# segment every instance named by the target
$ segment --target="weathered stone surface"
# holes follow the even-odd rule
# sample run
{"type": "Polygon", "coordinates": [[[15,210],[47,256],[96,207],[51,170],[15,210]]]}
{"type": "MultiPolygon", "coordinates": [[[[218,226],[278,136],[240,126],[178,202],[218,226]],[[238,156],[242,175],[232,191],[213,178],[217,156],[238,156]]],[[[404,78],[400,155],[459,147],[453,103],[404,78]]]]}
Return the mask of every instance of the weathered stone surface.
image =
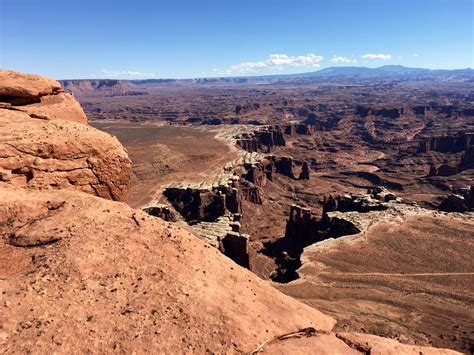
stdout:
{"type": "Polygon", "coordinates": [[[242,179],[239,183],[238,187],[240,194],[241,197],[247,201],[260,205],[263,203],[263,199],[261,190],[258,186],[248,182],[246,180],[242,179]]]}
{"type": "Polygon", "coordinates": [[[39,103],[21,106],[17,106],[16,109],[20,110],[35,118],[50,120],[60,120],[73,121],[85,124],[87,124],[87,118],[79,103],[75,99],[71,93],[59,93],[55,95],[42,96],[39,103]]]}
{"type": "Polygon", "coordinates": [[[458,169],[461,170],[465,169],[472,168],[474,167],[474,145],[467,148],[466,149],[463,155],[458,169]]]}
{"type": "Polygon", "coordinates": [[[72,122],[57,120],[52,121],[37,119],[33,119],[25,113],[6,109],[0,109],[0,130],[2,134],[0,138],[0,184],[4,184],[37,189],[73,189],[93,194],[105,198],[120,201],[126,201],[131,168],[131,163],[126,152],[117,139],[86,125],[72,122]]]}
{"type": "Polygon", "coordinates": [[[444,136],[430,137],[423,140],[419,143],[418,151],[423,153],[425,152],[434,151],[446,153],[449,152],[459,152],[465,150],[470,146],[474,146],[474,134],[470,133],[467,133],[454,136],[444,136]]]}
{"type": "Polygon", "coordinates": [[[57,81],[36,75],[19,73],[14,71],[6,70],[0,70],[0,96],[15,97],[39,97],[45,95],[50,95],[57,92],[61,89],[61,84],[57,81]]]}
{"type": "Polygon", "coordinates": [[[231,231],[226,234],[222,241],[223,250],[222,251],[225,255],[229,257],[242,267],[249,268],[249,236],[235,231],[231,231]]]}
{"type": "MultiPolygon", "coordinates": [[[[236,265],[186,231],[120,203],[97,198],[78,191],[57,191],[45,189],[81,189],[91,172],[100,184],[89,183],[96,194],[115,199],[125,191],[113,192],[123,177],[128,182],[130,162],[119,143],[86,126],[71,122],[40,120],[20,111],[9,102],[2,102],[0,128],[5,137],[0,137],[0,267],[0,306],[1,310],[0,347],[4,353],[42,353],[98,352],[219,353],[254,353],[264,349],[270,353],[414,353],[448,354],[452,351],[403,345],[395,341],[361,334],[333,334],[334,319],[276,291],[266,283],[236,265]],[[11,185],[21,185],[30,189],[17,188],[11,185]]],[[[248,236],[240,234],[239,189],[239,176],[223,174],[216,186],[230,188],[230,194],[218,193],[218,202],[228,210],[236,210],[223,228],[210,222],[211,229],[218,233],[227,231],[221,245],[244,265],[248,257],[248,236]]],[[[325,217],[327,221],[342,220],[363,229],[366,222],[375,219],[351,215],[340,217],[340,212],[334,212],[325,217]]],[[[384,218],[392,220],[406,211],[396,208],[384,218]]],[[[19,100],[15,103],[27,106],[33,102],[19,100]]],[[[213,191],[200,185],[199,191],[213,191]]]]}
{"type": "Polygon", "coordinates": [[[265,341],[279,335],[309,327],[328,333],[335,324],[334,320],[312,308],[282,294],[256,276],[238,266],[215,249],[207,246],[188,232],[122,204],[71,191],[31,191],[0,187],[0,264],[5,260],[3,252],[21,246],[31,246],[24,258],[32,260],[22,271],[0,278],[2,324],[0,346],[4,351],[73,352],[79,349],[93,349],[99,352],[106,352],[113,348],[126,352],[141,352],[152,349],[159,352],[174,353],[187,349],[198,353],[249,352],[265,341]]]}
{"type": "Polygon", "coordinates": [[[454,194],[449,194],[443,201],[439,206],[439,210],[447,212],[460,212],[460,213],[464,212],[468,210],[467,202],[463,196],[458,195],[454,194]]]}
{"type": "Polygon", "coordinates": [[[335,335],[352,348],[366,354],[367,353],[375,355],[403,355],[426,354],[437,355],[450,353],[455,354],[458,352],[442,349],[438,349],[414,345],[402,344],[395,340],[379,337],[374,335],[358,333],[339,333],[335,335]]]}
{"type": "Polygon", "coordinates": [[[269,341],[268,352],[296,350],[306,353],[333,353],[335,348],[348,355],[355,350],[346,342],[367,342],[373,349],[423,351],[428,354],[455,354],[449,350],[413,347],[379,337],[344,333],[337,339],[331,331],[336,320],[304,304],[286,296],[184,230],[121,204],[74,191],[33,191],[0,187],[0,263],[16,261],[0,279],[0,303],[3,318],[0,345],[5,352],[28,351],[69,353],[82,348],[104,353],[114,349],[126,352],[154,352],[174,353],[183,351],[224,353],[228,352],[249,353],[269,341]],[[276,338],[297,332],[308,333],[308,341],[272,342],[276,338]]]}
{"type": "Polygon", "coordinates": [[[0,73],[0,102],[3,108],[22,111],[28,114],[30,117],[47,120],[62,120],[73,121],[87,124],[87,117],[82,108],[71,93],[66,93],[62,92],[60,83],[53,80],[35,75],[22,74],[12,71],[1,70],[0,73]]]}
{"type": "Polygon", "coordinates": [[[285,146],[286,142],[284,136],[284,130],[280,126],[276,125],[274,126],[265,126],[256,130],[252,133],[246,133],[236,138],[236,143],[244,150],[251,152],[263,151],[267,153],[271,152],[271,151],[274,146],[285,146]]]}
{"type": "Polygon", "coordinates": [[[370,115],[373,116],[377,116],[394,119],[399,117],[404,114],[406,108],[402,107],[392,107],[388,108],[384,107],[380,108],[376,108],[363,106],[358,106],[355,111],[355,114],[362,117],[366,117],[370,115]]]}
{"type": "Polygon", "coordinates": [[[330,196],[324,199],[323,204],[323,215],[327,213],[336,211],[343,212],[360,212],[364,213],[369,211],[386,210],[388,206],[380,202],[387,202],[395,200],[395,196],[387,190],[383,188],[377,188],[375,189],[369,189],[368,194],[335,196],[337,197],[330,196]]]}
{"type": "Polygon", "coordinates": [[[439,206],[439,211],[452,212],[458,212],[462,213],[470,210],[474,210],[474,186],[470,186],[469,188],[462,188],[453,189],[453,193],[446,196],[439,206]]]}
{"type": "Polygon", "coordinates": [[[217,188],[204,189],[196,186],[183,188],[177,187],[169,187],[164,192],[165,196],[176,210],[180,213],[187,222],[192,223],[196,223],[202,221],[212,221],[225,214],[228,209],[233,211],[237,208],[236,213],[239,213],[238,206],[235,206],[236,200],[235,193],[237,192],[232,190],[232,187],[225,186],[221,186],[217,188]]]}
{"type": "Polygon", "coordinates": [[[157,217],[169,222],[176,222],[180,219],[179,214],[174,211],[174,209],[169,206],[164,204],[156,203],[152,201],[145,206],[141,208],[141,210],[152,216],[157,217]]]}

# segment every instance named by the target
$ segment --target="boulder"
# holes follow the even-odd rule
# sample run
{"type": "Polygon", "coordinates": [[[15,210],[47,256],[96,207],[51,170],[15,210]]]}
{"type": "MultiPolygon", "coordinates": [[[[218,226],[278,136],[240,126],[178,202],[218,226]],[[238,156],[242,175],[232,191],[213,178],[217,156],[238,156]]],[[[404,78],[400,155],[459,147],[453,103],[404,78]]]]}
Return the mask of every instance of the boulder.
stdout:
{"type": "Polygon", "coordinates": [[[467,211],[468,207],[468,203],[464,197],[456,194],[450,194],[443,200],[439,207],[439,210],[447,212],[459,212],[461,213],[467,211]]]}
{"type": "Polygon", "coordinates": [[[6,109],[22,111],[26,113],[32,118],[47,120],[62,120],[73,121],[87,124],[87,117],[82,108],[71,93],[63,93],[59,82],[46,78],[35,75],[22,74],[12,71],[0,70],[0,107],[6,109]]]}
{"type": "Polygon", "coordinates": [[[60,91],[61,89],[61,84],[57,81],[36,75],[19,73],[15,71],[5,70],[0,70],[0,96],[5,96],[11,98],[18,97],[31,98],[35,98],[46,95],[51,95],[60,91]]]}

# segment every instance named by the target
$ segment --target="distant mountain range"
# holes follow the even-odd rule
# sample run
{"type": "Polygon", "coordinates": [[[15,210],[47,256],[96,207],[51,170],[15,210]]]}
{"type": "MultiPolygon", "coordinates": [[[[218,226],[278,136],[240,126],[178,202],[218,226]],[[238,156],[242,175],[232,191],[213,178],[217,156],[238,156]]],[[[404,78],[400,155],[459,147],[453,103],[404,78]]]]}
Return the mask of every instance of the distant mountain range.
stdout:
{"type": "Polygon", "coordinates": [[[155,79],[133,80],[102,79],[80,80],[60,80],[67,91],[71,91],[78,95],[88,95],[86,94],[113,96],[134,95],[145,95],[148,88],[166,85],[174,86],[191,85],[227,85],[270,84],[282,85],[289,84],[296,85],[300,84],[319,83],[359,84],[363,82],[394,81],[416,81],[455,82],[474,83],[474,70],[469,68],[465,69],[444,70],[440,69],[433,70],[424,68],[412,68],[399,65],[386,65],[377,68],[359,67],[331,67],[312,72],[292,74],[256,76],[224,77],[185,79],[155,79]]]}
{"type": "Polygon", "coordinates": [[[230,83],[235,84],[258,83],[272,83],[276,82],[283,83],[292,82],[290,83],[327,82],[351,82],[359,80],[366,80],[373,81],[390,79],[408,81],[412,80],[447,81],[455,80],[456,81],[470,82],[474,81],[474,70],[470,68],[449,70],[441,69],[412,68],[399,65],[386,65],[377,68],[359,67],[354,66],[340,67],[330,67],[312,72],[293,74],[284,74],[257,76],[227,77],[194,79],[199,83],[230,83]]]}
{"type": "Polygon", "coordinates": [[[292,76],[312,77],[345,76],[365,76],[363,77],[398,76],[413,75],[417,76],[444,75],[474,75],[474,70],[469,68],[465,69],[445,70],[439,70],[441,69],[434,70],[423,68],[413,68],[400,65],[387,65],[376,68],[360,67],[351,66],[353,67],[332,67],[326,68],[313,72],[291,75],[292,76]]]}

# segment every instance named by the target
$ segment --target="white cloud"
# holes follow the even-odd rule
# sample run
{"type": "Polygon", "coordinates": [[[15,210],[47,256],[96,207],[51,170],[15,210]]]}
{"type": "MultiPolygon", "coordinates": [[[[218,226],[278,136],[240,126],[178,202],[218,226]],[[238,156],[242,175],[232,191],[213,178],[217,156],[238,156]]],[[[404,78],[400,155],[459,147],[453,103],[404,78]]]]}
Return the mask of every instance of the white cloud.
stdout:
{"type": "Polygon", "coordinates": [[[233,74],[237,73],[241,74],[254,72],[267,69],[273,69],[282,70],[287,67],[299,67],[320,68],[320,63],[324,58],[324,57],[311,53],[310,54],[297,56],[290,56],[286,54],[270,54],[266,60],[255,62],[245,62],[230,66],[228,69],[222,70],[219,72],[226,74],[233,74]]]}
{"type": "Polygon", "coordinates": [[[358,61],[355,59],[351,59],[346,57],[340,56],[333,56],[333,59],[332,57],[331,62],[336,63],[355,63],[358,61]]]}
{"type": "Polygon", "coordinates": [[[418,57],[418,54],[414,53],[413,55],[414,57],[418,57]]]}
{"type": "Polygon", "coordinates": [[[133,79],[148,78],[153,77],[156,75],[153,73],[147,73],[136,71],[115,71],[106,69],[102,69],[101,72],[101,76],[108,78],[116,78],[129,79],[133,79]]]}
{"type": "Polygon", "coordinates": [[[364,54],[366,55],[362,55],[361,58],[372,60],[391,60],[392,58],[392,56],[388,54],[364,54]]]}

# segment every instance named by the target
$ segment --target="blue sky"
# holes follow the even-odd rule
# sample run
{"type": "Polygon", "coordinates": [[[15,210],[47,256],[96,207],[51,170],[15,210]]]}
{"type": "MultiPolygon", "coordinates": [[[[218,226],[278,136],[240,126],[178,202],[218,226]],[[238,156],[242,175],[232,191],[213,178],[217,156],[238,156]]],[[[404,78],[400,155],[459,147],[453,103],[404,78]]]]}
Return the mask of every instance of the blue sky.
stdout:
{"type": "Polygon", "coordinates": [[[60,79],[71,78],[179,78],[308,72],[331,66],[345,66],[350,65],[374,67],[389,64],[431,68],[459,68],[474,67],[473,40],[473,0],[233,0],[60,0],[0,0],[0,68],[40,74],[60,79]]]}

